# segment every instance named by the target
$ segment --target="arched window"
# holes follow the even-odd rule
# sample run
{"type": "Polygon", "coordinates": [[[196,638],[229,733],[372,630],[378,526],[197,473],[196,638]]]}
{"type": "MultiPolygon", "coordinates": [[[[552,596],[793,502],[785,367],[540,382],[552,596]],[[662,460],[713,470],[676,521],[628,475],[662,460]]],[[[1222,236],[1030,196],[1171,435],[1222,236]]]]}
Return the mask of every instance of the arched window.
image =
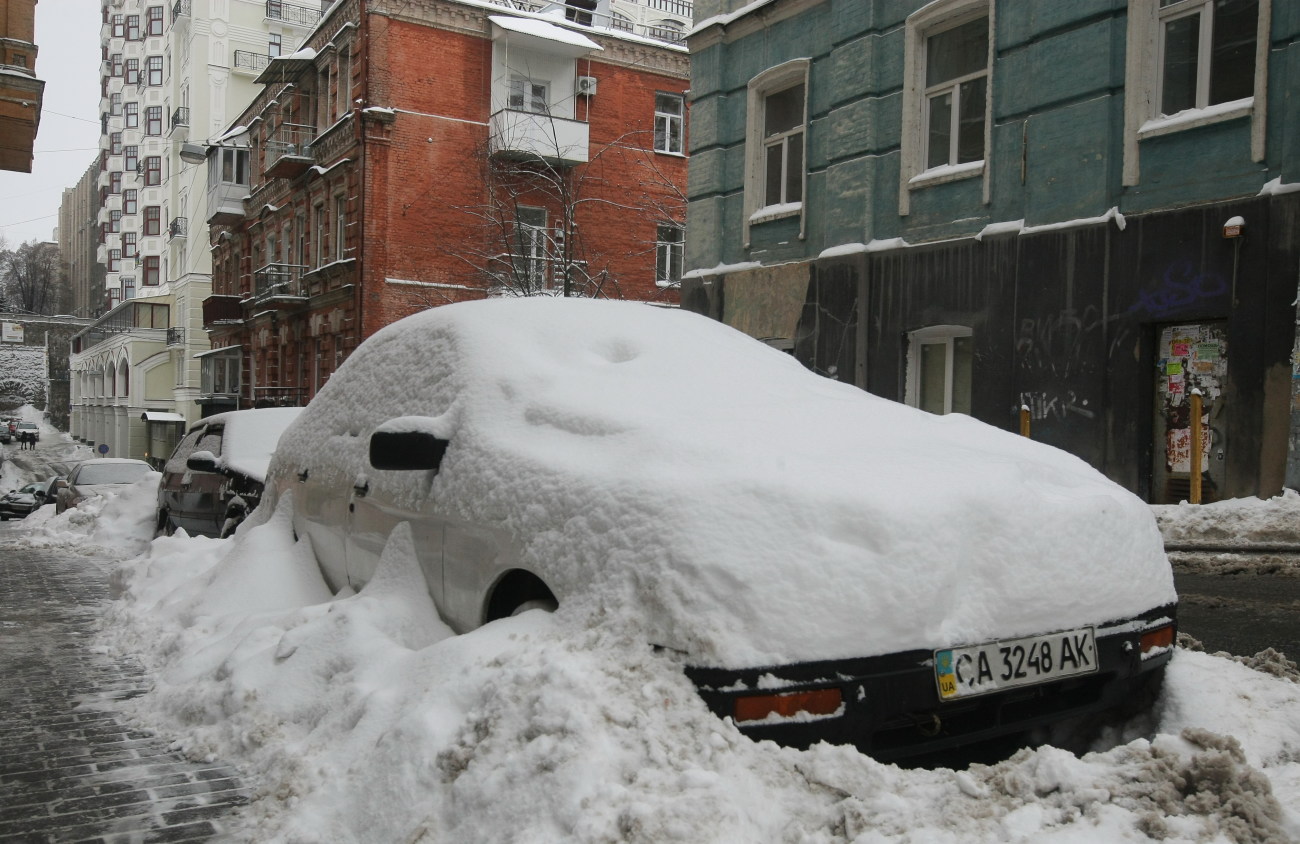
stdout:
{"type": "Polygon", "coordinates": [[[116,391],[117,395],[124,397],[129,396],[129,372],[126,360],[121,360],[118,366],[117,375],[117,387],[116,391]]]}

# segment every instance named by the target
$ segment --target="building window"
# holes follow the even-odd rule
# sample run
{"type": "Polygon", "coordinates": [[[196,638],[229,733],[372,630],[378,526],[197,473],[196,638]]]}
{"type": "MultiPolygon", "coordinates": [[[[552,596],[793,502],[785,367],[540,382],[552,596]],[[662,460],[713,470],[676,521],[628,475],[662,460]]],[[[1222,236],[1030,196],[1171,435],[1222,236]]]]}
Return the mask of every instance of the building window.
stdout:
{"type": "Polygon", "coordinates": [[[139,59],[136,58],[126,59],[124,80],[127,85],[137,85],[139,82],[139,59]]]}
{"type": "Polygon", "coordinates": [[[681,95],[658,93],[655,102],[654,149],[660,153],[683,153],[683,129],[684,99],[681,95]]]}
{"type": "Polygon", "coordinates": [[[546,224],[547,218],[545,209],[522,206],[516,206],[515,226],[512,250],[513,285],[527,291],[535,291],[548,287],[547,259],[548,249],[546,224]]]}
{"type": "Polygon", "coordinates": [[[276,32],[269,34],[267,55],[271,58],[280,57],[282,54],[282,36],[276,32]]]}
{"type": "Polygon", "coordinates": [[[936,0],[910,16],[906,21],[901,158],[900,215],[910,212],[910,191],[916,188],[966,178],[984,176],[983,202],[989,201],[989,188],[985,163],[990,134],[992,16],[989,0],[936,0]]]}
{"type": "Polygon", "coordinates": [[[110,210],[110,220],[108,230],[111,233],[117,233],[121,231],[121,226],[122,212],[119,210],[110,210]]]}
{"type": "Polygon", "coordinates": [[[161,206],[146,206],[144,210],[144,215],[143,234],[146,236],[157,236],[161,234],[161,206]]]}
{"type": "Polygon", "coordinates": [[[125,18],[123,14],[115,14],[112,16],[111,27],[112,38],[121,38],[125,37],[126,28],[125,27],[125,18]]]}
{"type": "Polygon", "coordinates": [[[923,108],[926,168],[932,168],[981,161],[985,158],[985,120],[989,66],[988,60],[989,24],[986,16],[928,36],[925,41],[925,103],[923,108]]]}
{"type": "Polygon", "coordinates": [[[220,181],[224,183],[243,185],[249,185],[249,171],[250,151],[246,148],[225,147],[219,152],[220,168],[220,181]]]}
{"type": "Polygon", "coordinates": [[[1242,117],[1250,117],[1251,160],[1262,163],[1265,156],[1265,116],[1271,0],[1130,0],[1126,66],[1124,154],[1122,184],[1137,185],[1140,178],[1140,142],[1149,138],[1242,117]]]}
{"type": "Polygon", "coordinates": [[[801,216],[799,237],[803,237],[802,202],[805,175],[804,146],[806,127],[806,100],[809,63],[808,59],[798,59],[769,69],[755,77],[748,86],[747,104],[745,210],[745,246],[749,244],[750,226],[756,223],[796,215],[801,216]]]}
{"type": "Polygon", "coordinates": [[[111,55],[110,64],[110,75],[115,78],[119,78],[123,76],[124,70],[123,56],[120,52],[111,55]]]}
{"type": "Polygon", "coordinates": [[[160,36],[164,34],[164,8],[161,6],[152,6],[147,8],[147,34],[151,36],[160,36]]]}
{"type": "Polygon", "coordinates": [[[123,151],[122,134],[121,132],[114,132],[110,134],[111,144],[111,155],[121,155],[123,151]]]}
{"type": "Polygon", "coordinates": [[[110,176],[109,194],[117,194],[121,192],[122,186],[122,171],[113,171],[110,176]]]}
{"type": "Polygon", "coordinates": [[[139,128],[139,104],[135,102],[125,103],[124,124],[126,128],[139,128]]]}
{"type": "Polygon", "coordinates": [[[134,215],[138,213],[138,191],[135,189],[128,189],[123,192],[123,212],[127,215],[134,215]]]}
{"type": "Polygon", "coordinates": [[[344,43],[340,48],[338,55],[337,97],[338,101],[337,111],[339,116],[349,112],[351,103],[351,60],[350,45],[344,43]]]}
{"type": "Polygon", "coordinates": [[[146,84],[150,86],[161,86],[163,83],[163,56],[150,56],[146,58],[147,80],[146,84]]]}
{"type": "Polygon", "coordinates": [[[125,232],[123,235],[123,258],[134,258],[138,256],[137,237],[137,232],[125,232]]]}
{"type": "Polygon", "coordinates": [[[684,229],[678,226],[661,224],[657,228],[656,259],[656,284],[662,287],[677,286],[681,280],[683,265],[684,229]]]}
{"type": "Polygon", "coordinates": [[[161,281],[160,264],[160,256],[147,256],[143,258],[143,271],[142,284],[145,286],[155,286],[159,285],[161,281]]]}
{"type": "Polygon", "coordinates": [[[113,93],[110,98],[110,114],[115,116],[123,114],[123,97],[121,93],[113,93]]]}
{"type": "Polygon", "coordinates": [[[520,76],[513,76],[510,81],[509,101],[508,108],[519,111],[524,111],[542,114],[548,113],[548,100],[549,82],[531,79],[520,76]]]}
{"type": "Polygon", "coordinates": [[[160,156],[149,156],[144,159],[144,174],[146,186],[156,186],[161,184],[162,180],[162,160],[160,156]]]}
{"type": "Polygon", "coordinates": [[[325,209],[323,205],[319,204],[314,207],[313,248],[313,267],[321,267],[324,262],[324,240],[326,229],[325,209]]]}
{"type": "Polygon", "coordinates": [[[215,353],[201,357],[201,392],[208,395],[216,394],[235,395],[240,392],[240,376],[241,362],[239,348],[215,353]]]}
{"type": "Polygon", "coordinates": [[[124,147],[124,169],[128,171],[136,171],[139,166],[138,145],[128,145],[124,147]]]}
{"type": "Polygon", "coordinates": [[[346,209],[346,198],[338,195],[335,200],[334,260],[343,260],[345,256],[346,209]]]}
{"type": "Polygon", "coordinates": [[[158,136],[162,134],[163,128],[163,110],[161,106],[150,106],[146,108],[146,119],[145,134],[151,136],[158,136]]]}
{"type": "Polygon", "coordinates": [[[120,269],[121,255],[121,249],[108,249],[107,272],[118,272],[120,269]]]}
{"type": "Polygon", "coordinates": [[[126,39],[133,41],[142,40],[141,20],[139,15],[128,15],[126,22],[126,39]]]}
{"type": "Polygon", "coordinates": [[[969,414],[971,406],[972,355],[972,330],[962,326],[935,326],[913,332],[909,336],[907,387],[907,404],[937,414],[958,413],[969,414]]]}

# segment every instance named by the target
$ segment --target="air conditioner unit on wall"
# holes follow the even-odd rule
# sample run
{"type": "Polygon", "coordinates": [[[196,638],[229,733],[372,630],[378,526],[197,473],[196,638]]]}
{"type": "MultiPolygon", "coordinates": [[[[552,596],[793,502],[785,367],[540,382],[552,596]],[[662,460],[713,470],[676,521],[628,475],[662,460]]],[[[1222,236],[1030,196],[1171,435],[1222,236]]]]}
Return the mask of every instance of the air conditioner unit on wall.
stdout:
{"type": "Polygon", "coordinates": [[[597,78],[590,76],[576,76],[575,91],[576,95],[592,96],[596,94],[597,90],[597,78]]]}

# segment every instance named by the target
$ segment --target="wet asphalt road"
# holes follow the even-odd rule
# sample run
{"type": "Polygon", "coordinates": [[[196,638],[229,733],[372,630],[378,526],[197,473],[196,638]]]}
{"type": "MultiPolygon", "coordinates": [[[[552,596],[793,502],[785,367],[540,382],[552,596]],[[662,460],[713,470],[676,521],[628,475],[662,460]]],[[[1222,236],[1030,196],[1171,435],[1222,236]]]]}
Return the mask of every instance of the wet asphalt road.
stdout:
{"type": "Polygon", "coordinates": [[[1296,574],[1259,573],[1209,574],[1176,572],[1175,581],[1179,596],[1179,629],[1202,642],[1207,652],[1226,651],[1235,655],[1250,656],[1270,647],[1282,652],[1294,661],[1300,661],[1300,561],[1294,561],[1296,574]]]}

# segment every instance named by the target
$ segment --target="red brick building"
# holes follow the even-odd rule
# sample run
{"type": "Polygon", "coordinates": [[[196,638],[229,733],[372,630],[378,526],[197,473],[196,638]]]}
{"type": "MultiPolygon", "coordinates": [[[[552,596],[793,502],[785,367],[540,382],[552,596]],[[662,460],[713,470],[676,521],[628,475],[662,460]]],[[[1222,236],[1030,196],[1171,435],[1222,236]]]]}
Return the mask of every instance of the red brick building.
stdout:
{"type": "Polygon", "coordinates": [[[214,256],[213,295],[203,302],[203,320],[214,350],[204,355],[202,401],[206,413],[258,404],[298,404],[307,402],[357,345],[381,327],[421,309],[466,299],[548,292],[676,303],[681,270],[686,169],[684,128],[689,69],[686,48],[626,33],[571,12],[533,13],[473,0],[346,0],[322,19],[299,52],[270,60],[258,78],[264,90],[229,130],[207,143],[209,235],[214,256]]]}

